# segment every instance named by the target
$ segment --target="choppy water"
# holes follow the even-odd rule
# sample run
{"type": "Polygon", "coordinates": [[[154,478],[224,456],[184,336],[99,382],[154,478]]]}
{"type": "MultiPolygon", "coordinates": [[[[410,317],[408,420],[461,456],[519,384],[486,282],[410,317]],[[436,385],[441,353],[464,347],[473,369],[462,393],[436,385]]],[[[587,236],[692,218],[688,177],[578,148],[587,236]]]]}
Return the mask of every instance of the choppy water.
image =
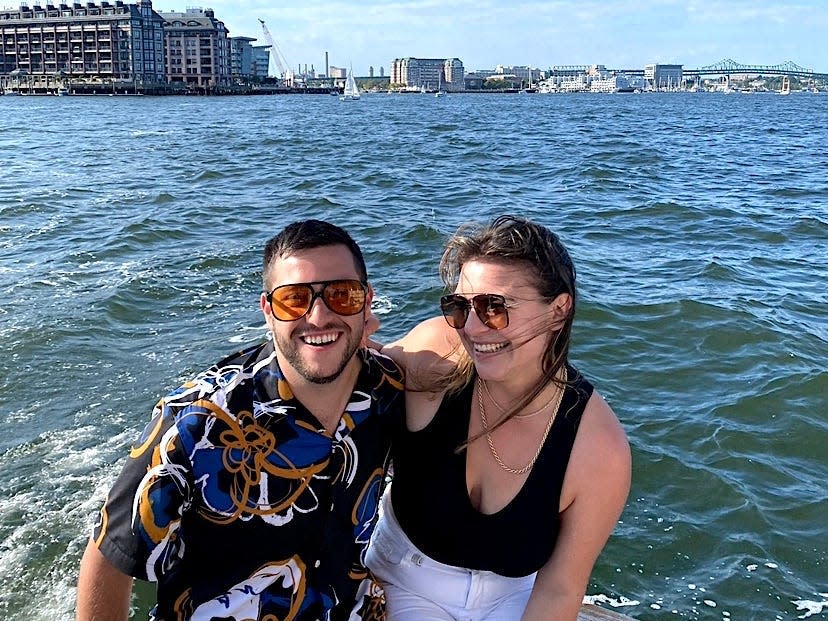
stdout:
{"type": "MultiPolygon", "coordinates": [[[[634,454],[634,485],[621,522],[596,567],[587,594],[640,619],[779,620],[828,617],[828,371],[828,95],[764,95],[662,94],[610,96],[369,96],[348,105],[332,97],[168,98],[135,97],[0,98],[0,618],[15,620],[72,620],[78,559],[103,496],[157,397],[192,373],[266,333],[257,307],[260,254],[264,241],[289,221],[312,215],[346,226],[365,249],[384,324],[378,336],[388,341],[434,310],[440,288],[435,269],[442,241],[460,222],[506,213],[526,214],[550,226],[564,238],[576,262],[582,298],[575,325],[574,360],[607,397],[628,431],[634,454]]],[[[144,617],[152,589],[142,586],[135,606],[144,617]]]]}

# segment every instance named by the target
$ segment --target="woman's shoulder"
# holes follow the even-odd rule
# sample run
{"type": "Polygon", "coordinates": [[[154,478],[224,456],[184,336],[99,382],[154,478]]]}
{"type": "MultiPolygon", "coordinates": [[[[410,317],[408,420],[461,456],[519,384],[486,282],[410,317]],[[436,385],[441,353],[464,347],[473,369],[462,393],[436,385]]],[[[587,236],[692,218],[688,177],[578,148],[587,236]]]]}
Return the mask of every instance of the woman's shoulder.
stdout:
{"type": "Polygon", "coordinates": [[[629,475],[631,467],[630,445],[625,431],[620,421],[610,406],[599,392],[593,389],[584,409],[573,448],[572,461],[576,473],[581,472],[586,474],[590,485],[596,484],[600,487],[602,478],[607,485],[629,485],[629,475]]]}

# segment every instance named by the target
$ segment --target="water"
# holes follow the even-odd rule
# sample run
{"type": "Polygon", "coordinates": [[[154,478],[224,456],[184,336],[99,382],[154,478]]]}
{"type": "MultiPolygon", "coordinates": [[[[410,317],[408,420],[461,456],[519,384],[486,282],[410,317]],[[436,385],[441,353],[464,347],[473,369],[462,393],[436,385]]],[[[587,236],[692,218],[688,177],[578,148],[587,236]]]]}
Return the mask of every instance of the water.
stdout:
{"type": "MultiPolygon", "coordinates": [[[[443,238],[464,221],[515,212],[537,219],[560,233],[576,261],[581,297],[574,332],[573,359],[607,398],[628,430],[634,457],[634,485],[620,523],[596,566],[587,595],[639,619],[775,620],[828,618],[828,476],[826,411],[828,343],[828,95],[659,94],[610,96],[370,95],[350,104],[328,96],[209,98],[96,97],[0,98],[0,588],[0,619],[72,620],[78,561],[100,502],[157,398],[192,373],[266,334],[258,306],[261,247],[284,224],[303,217],[327,218],[348,228],[366,252],[382,323],[378,338],[389,341],[435,310],[440,287],[435,268],[443,238]]],[[[144,619],[153,589],[139,585],[135,610],[144,619]]]]}

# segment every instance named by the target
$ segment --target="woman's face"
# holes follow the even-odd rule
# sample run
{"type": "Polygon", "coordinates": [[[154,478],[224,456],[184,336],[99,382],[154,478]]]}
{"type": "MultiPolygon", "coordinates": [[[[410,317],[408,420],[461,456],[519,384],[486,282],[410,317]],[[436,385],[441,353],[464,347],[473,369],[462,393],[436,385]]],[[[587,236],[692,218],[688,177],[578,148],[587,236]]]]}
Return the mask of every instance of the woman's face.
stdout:
{"type": "Polygon", "coordinates": [[[508,315],[508,325],[500,330],[486,326],[475,311],[471,309],[465,324],[458,332],[465,348],[472,359],[481,378],[490,381],[521,382],[533,382],[542,373],[542,360],[551,338],[561,326],[569,307],[566,293],[561,295],[551,302],[543,300],[529,277],[531,267],[527,264],[502,263],[489,260],[474,260],[463,265],[455,292],[470,300],[477,294],[498,294],[505,298],[508,315]]]}

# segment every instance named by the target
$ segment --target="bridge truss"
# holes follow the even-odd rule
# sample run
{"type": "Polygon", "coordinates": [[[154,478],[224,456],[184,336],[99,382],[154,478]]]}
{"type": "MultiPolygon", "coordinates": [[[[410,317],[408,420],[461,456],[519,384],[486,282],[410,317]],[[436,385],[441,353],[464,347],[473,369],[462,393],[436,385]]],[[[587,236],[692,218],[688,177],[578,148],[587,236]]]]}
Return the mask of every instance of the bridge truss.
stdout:
{"type": "Polygon", "coordinates": [[[682,74],[686,76],[713,76],[743,74],[766,75],[785,75],[808,79],[821,80],[828,80],[828,73],[818,73],[789,61],[776,65],[748,65],[737,62],[731,59],[724,59],[715,64],[695,69],[683,69],[682,74]]]}

